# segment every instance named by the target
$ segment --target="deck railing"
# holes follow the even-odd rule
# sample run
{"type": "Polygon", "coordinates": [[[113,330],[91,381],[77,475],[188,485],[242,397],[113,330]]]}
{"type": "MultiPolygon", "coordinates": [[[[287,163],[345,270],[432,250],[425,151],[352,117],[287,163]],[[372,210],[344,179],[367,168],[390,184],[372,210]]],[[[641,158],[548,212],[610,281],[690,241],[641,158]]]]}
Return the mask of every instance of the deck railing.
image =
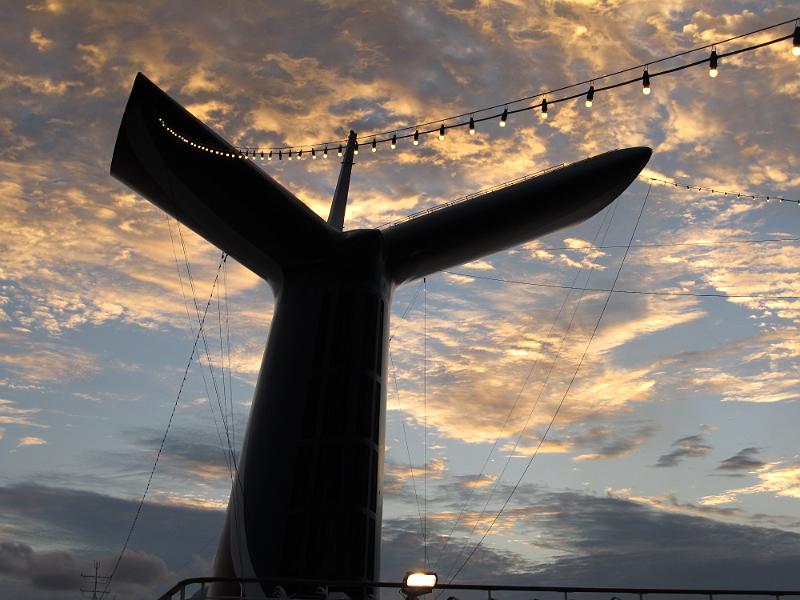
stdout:
{"type": "MultiPolygon", "coordinates": [[[[522,600],[645,600],[649,596],[658,596],[660,600],[678,599],[723,600],[727,597],[775,600],[800,596],[800,590],[756,589],[723,589],[596,587],[557,586],[535,586],[492,584],[439,584],[428,597],[437,597],[446,593],[447,600],[461,600],[466,597],[499,600],[515,598],[522,600]]],[[[328,581],[316,580],[199,577],[182,580],[160,596],[157,600],[188,600],[201,591],[206,595],[215,583],[237,591],[233,594],[199,596],[207,600],[228,600],[245,599],[249,600],[305,598],[313,598],[321,600],[334,600],[348,598],[342,590],[371,590],[387,588],[395,590],[403,598],[403,582],[328,581]],[[301,594],[287,594],[286,590],[299,589],[308,590],[301,594]],[[254,588],[258,590],[270,590],[270,593],[253,592],[254,588]]]]}

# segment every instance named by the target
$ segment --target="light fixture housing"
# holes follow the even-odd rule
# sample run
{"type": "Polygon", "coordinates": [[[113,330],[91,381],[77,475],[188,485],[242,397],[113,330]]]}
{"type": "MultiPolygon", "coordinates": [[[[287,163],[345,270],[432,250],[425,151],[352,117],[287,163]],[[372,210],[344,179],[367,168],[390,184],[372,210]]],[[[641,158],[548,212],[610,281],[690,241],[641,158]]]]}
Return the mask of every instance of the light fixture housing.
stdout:
{"type": "Polygon", "coordinates": [[[415,146],[419,144],[419,133],[418,129],[415,129],[415,132],[413,136],[413,145],[415,145],[415,146]]]}
{"type": "Polygon", "coordinates": [[[469,133],[474,136],[476,129],[475,131],[475,126],[474,117],[470,115],[469,128],[469,133]]]}
{"type": "Polygon", "coordinates": [[[508,115],[508,111],[507,107],[506,107],[503,112],[500,119],[499,124],[500,127],[505,127],[506,125],[508,115]]]}
{"type": "Polygon", "coordinates": [[[279,150],[278,156],[279,160],[282,160],[282,150],[279,150]]]}
{"type": "Polygon", "coordinates": [[[301,148],[298,154],[298,160],[302,160],[303,158],[303,149],[301,148]]]}
{"type": "Polygon", "coordinates": [[[438,580],[438,576],[435,572],[427,571],[409,571],[404,576],[403,581],[402,592],[408,597],[415,597],[432,592],[436,585],[438,580]]]}
{"type": "Polygon", "coordinates": [[[642,91],[644,95],[649,95],[651,91],[650,84],[650,78],[649,73],[647,68],[645,68],[643,73],[642,80],[642,91]]]}
{"type": "Polygon", "coordinates": [[[588,91],[586,96],[585,105],[587,108],[591,107],[593,103],[594,93],[594,86],[590,84],[590,87],[588,91]]]}
{"type": "Polygon", "coordinates": [[[793,34],[793,45],[792,52],[794,56],[800,56],[800,24],[795,27],[793,34]]]}
{"type": "Polygon", "coordinates": [[[709,76],[712,78],[716,78],[718,75],[718,57],[715,49],[712,50],[709,60],[709,76]]]}
{"type": "Polygon", "coordinates": [[[440,126],[439,133],[439,141],[444,140],[445,134],[445,128],[443,122],[440,126]]]}

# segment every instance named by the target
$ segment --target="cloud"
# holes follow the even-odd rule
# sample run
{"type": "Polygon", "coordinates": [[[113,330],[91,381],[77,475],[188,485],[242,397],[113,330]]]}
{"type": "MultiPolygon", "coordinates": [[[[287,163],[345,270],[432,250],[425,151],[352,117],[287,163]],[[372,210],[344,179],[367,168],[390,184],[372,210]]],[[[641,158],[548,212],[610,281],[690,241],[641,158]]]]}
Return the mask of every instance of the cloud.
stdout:
{"type": "Polygon", "coordinates": [[[677,465],[687,458],[691,458],[702,457],[706,455],[712,450],[711,446],[707,444],[703,435],[691,435],[676,440],[672,445],[676,449],[668,453],[661,455],[654,466],[659,467],[673,467],[677,465]]]}
{"type": "Polygon", "coordinates": [[[737,500],[739,496],[757,494],[772,494],[778,497],[800,498],[800,464],[793,463],[772,462],[755,469],[755,474],[760,481],[754,485],[727,490],[719,494],[704,497],[700,500],[701,504],[710,505],[728,504],[737,500]]]}
{"type": "Polygon", "coordinates": [[[47,441],[39,437],[29,436],[20,438],[17,442],[17,447],[36,446],[42,445],[46,445],[47,441]]]}
{"type": "Polygon", "coordinates": [[[36,427],[47,427],[32,420],[32,416],[40,412],[40,409],[30,408],[17,408],[11,400],[4,399],[0,399],[0,424],[7,425],[24,425],[36,427]]]}
{"type": "Polygon", "coordinates": [[[755,471],[767,464],[755,457],[761,452],[761,449],[756,447],[749,447],[741,450],[734,455],[721,461],[717,468],[718,471],[723,471],[735,475],[740,475],[745,472],[748,473],[755,471]]]}

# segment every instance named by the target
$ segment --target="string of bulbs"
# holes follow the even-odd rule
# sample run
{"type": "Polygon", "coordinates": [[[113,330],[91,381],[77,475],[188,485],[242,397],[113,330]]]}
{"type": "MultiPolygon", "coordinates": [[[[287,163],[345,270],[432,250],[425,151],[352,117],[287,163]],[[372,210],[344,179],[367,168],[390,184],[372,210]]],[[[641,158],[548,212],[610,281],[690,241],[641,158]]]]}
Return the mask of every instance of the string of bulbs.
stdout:
{"type": "MultiPolygon", "coordinates": [[[[475,135],[477,123],[498,119],[499,127],[506,127],[510,115],[538,109],[543,120],[548,117],[550,107],[556,104],[583,98],[585,107],[592,108],[596,94],[641,82],[643,95],[651,95],[651,79],[707,64],[709,76],[715,79],[719,74],[721,59],[751,51],[790,39],[792,40],[792,55],[800,57],[800,18],[795,18],[778,23],[633,67],[620,70],[591,79],[493,106],[393,130],[368,134],[363,137],[372,138],[369,149],[375,154],[380,144],[389,144],[390,149],[395,149],[399,141],[410,138],[414,146],[419,146],[422,136],[437,134],[440,141],[444,140],[448,129],[468,127],[469,134],[475,135]],[[717,47],[728,42],[780,27],[795,21],[794,33],[727,52],[717,52],[717,47]],[[650,71],[651,66],[679,57],[709,49],[712,51],[708,57],[678,66],[657,71],[650,71]],[[596,87],[595,82],[634,71],[643,68],[642,75],[596,87]],[[588,90],[548,100],[549,95],[580,87],[589,84],[588,90]],[[537,103],[513,109],[513,105],[540,99],[537,103]],[[499,109],[502,105],[503,112],[479,116],[483,113],[499,109]]],[[[200,144],[184,136],[159,118],[162,127],[179,140],[199,150],[225,158],[272,160],[316,158],[327,158],[334,151],[339,157],[343,155],[346,143],[344,139],[299,146],[253,147],[216,148],[200,144]]],[[[361,143],[357,141],[353,153],[358,154],[361,143]]]]}
{"type": "Polygon", "coordinates": [[[722,190],[720,189],[681,183],[653,177],[648,177],[649,181],[671,186],[675,188],[722,195],[740,198],[749,198],[755,200],[760,200],[768,202],[777,201],[781,203],[793,203],[800,207],[800,200],[796,199],[791,199],[775,195],[753,194],[749,192],[722,190]]]}

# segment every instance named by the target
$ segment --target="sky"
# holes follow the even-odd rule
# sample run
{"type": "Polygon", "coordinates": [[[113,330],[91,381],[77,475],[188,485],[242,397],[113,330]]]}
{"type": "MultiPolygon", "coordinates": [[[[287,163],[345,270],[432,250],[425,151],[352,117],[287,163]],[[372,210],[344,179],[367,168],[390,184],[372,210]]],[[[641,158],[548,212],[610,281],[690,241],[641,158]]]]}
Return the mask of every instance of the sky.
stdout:
{"type": "MultiPolygon", "coordinates": [[[[382,579],[397,580],[427,552],[442,577],[449,579],[472,551],[455,581],[612,586],[800,587],[800,460],[797,432],[800,391],[800,299],[800,253],[798,205],[692,191],[650,182],[650,177],[739,192],[800,199],[799,62],[788,41],[721,61],[717,79],[701,67],[654,79],[648,97],[635,85],[597,94],[591,109],[579,101],[553,105],[545,122],[534,111],[511,115],[507,128],[481,122],[474,137],[461,130],[361,156],[354,169],[345,229],[373,227],[541,169],[622,147],[650,145],[654,155],[644,172],[615,203],[583,224],[397,289],[391,321],[382,579]],[[578,287],[572,290],[496,280],[578,287]]],[[[592,78],[799,16],[797,3],[735,0],[428,2],[81,2],[32,0],[0,3],[0,563],[4,598],[73,598],[95,559],[107,574],[124,541],[175,401],[197,327],[192,301],[207,302],[221,252],[110,177],[109,165],[119,123],[135,75],[139,70],[224,137],[243,147],[309,144],[358,132],[383,131],[497,104],[592,78]]],[[[221,433],[223,415],[239,445],[273,310],[272,291],[260,278],[228,259],[209,310],[208,347],[193,361],[148,497],[112,587],[118,599],[153,597],[183,577],[209,574],[230,486],[221,433]]],[[[331,159],[258,163],[320,215],[327,215],[339,165],[331,159]]],[[[717,47],[721,52],[791,33],[789,25],[717,47]]]]}

